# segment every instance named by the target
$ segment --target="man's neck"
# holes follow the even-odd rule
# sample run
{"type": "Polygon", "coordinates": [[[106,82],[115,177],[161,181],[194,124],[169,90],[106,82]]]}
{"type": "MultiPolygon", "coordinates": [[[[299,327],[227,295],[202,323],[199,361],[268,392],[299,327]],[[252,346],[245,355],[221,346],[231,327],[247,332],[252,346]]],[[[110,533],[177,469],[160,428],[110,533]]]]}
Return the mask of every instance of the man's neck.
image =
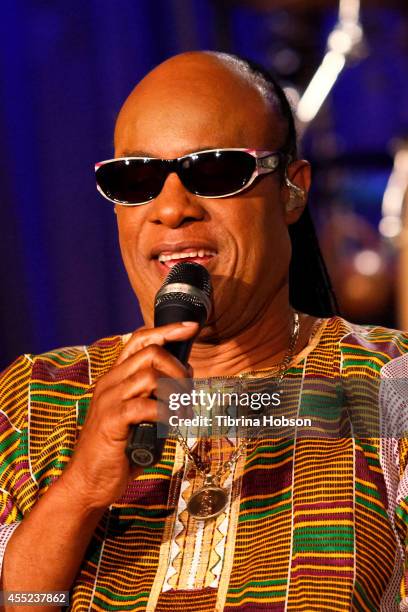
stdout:
{"type": "MultiPolygon", "coordinates": [[[[193,368],[195,378],[236,375],[242,372],[270,367],[281,363],[287,354],[293,331],[293,312],[286,295],[282,292],[265,310],[261,315],[234,337],[214,343],[204,343],[198,342],[194,344],[189,361],[193,368]]],[[[312,326],[316,319],[302,314],[300,320],[300,334],[293,353],[299,352],[307,344],[312,326]]]]}

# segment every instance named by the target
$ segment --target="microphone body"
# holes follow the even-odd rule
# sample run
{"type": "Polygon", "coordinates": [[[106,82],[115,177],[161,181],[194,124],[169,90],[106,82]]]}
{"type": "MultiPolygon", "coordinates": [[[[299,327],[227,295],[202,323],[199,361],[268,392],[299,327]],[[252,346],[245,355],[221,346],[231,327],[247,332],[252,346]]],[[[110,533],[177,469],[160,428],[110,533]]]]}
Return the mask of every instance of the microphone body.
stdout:
{"type": "MultiPolygon", "coordinates": [[[[211,279],[206,268],[198,264],[190,262],[183,262],[175,265],[170,271],[163,285],[156,296],[154,314],[154,325],[157,327],[172,323],[187,321],[197,321],[200,330],[207,321],[211,311],[211,279]]],[[[159,438],[157,434],[157,424],[152,422],[143,422],[139,424],[131,426],[126,451],[129,460],[131,464],[143,467],[148,467],[158,462],[161,456],[165,441],[165,437],[159,438]]],[[[187,340],[166,343],[165,348],[183,364],[187,365],[194,338],[187,340]]]]}

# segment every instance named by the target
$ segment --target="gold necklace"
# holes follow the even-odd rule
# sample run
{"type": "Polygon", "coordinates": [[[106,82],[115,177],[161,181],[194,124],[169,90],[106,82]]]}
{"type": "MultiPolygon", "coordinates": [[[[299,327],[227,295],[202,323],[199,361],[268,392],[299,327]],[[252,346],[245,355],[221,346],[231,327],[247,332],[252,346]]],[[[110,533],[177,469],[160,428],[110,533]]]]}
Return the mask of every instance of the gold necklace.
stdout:
{"type": "MultiPolygon", "coordinates": [[[[251,439],[244,439],[231,454],[228,460],[224,461],[220,466],[214,475],[210,473],[210,468],[204,464],[193,455],[186,441],[177,426],[176,431],[177,438],[185,453],[203,479],[203,486],[192,495],[187,504],[187,510],[191,517],[197,520],[206,520],[214,518],[222,512],[228,503],[228,493],[220,484],[222,476],[230,470],[242,455],[251,439]]],[[[298,339],[300,326],[298,312],[293,312],[293,327],[288,350],[279,368],[279,376],[277,380],[277,385],[280,385],[284,377],[289,364],[293,356],[294,350],[298,339]]],[[[240,374],[240,378],[250,377],[252,372],[240,374]]],[[[260,428],[260,433],[252,440],[257,440],[262,430],[260,428]]]]}

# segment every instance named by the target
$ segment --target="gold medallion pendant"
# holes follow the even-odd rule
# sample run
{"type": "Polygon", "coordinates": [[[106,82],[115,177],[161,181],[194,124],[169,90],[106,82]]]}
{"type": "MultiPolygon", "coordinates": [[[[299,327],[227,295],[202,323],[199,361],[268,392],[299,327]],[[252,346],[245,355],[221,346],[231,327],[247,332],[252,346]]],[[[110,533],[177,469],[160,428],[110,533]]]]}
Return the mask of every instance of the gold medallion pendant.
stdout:
{"type": "Polygon", "coordinates": [[[204,485],[192,495],[187,504],[187,510],[192,517],[198,520],[205,520],[214,518],[220,514],[225,508],[228,502],[228,494],[226,490],[214,484],[213,477],[207,476],[204,485]]]}

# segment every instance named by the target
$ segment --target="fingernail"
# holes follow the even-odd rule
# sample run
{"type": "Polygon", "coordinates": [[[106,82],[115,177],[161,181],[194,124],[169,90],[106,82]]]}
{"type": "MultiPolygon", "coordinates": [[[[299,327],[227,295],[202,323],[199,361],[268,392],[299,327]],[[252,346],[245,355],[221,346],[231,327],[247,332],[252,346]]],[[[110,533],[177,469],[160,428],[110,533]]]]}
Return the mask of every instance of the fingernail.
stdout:
{"type": "Polygon", "coordinates": [[[197,322],[191,321],[183,321],[182,324],[183,325],[187,327],[197,326],[198,324],[197,322]]]}
{"type": "MultiPolygon", "coordinates": [[[[171,339],[172,337],[177,338],[179,337],[182,331],[183,330],[179,327],[176,328],[171,330],[165,333],[165,338],[167,338],[171,339]]],[[[190,330],[193,329],[193,326],[197,326],[197,324],[192,322],[187,322],[187,324],[183,321],[183,326],[190,330]]]]}

